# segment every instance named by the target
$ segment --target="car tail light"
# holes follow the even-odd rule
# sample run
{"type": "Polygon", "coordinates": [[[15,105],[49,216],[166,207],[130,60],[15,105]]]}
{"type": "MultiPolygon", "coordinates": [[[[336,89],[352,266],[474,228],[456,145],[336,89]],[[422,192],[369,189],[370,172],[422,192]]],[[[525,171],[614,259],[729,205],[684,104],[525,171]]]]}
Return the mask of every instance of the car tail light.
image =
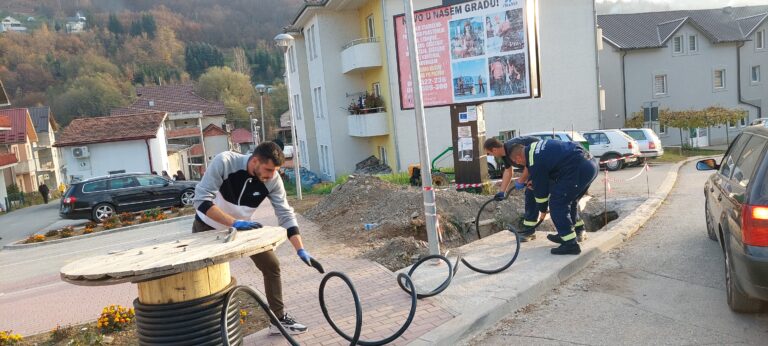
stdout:
{"type": "Polygon", "coordinates": [[[74,197],[68,197],[64,199],[63,203],[66,204],[74,204],[76,202],[76,198],[74,197]]]}
{"type": "Polygon", "coordinates": [[[628,149],[633,149],[633,146],[632,142],[628,142],[628,149]]]}
{"type": "Polygon", "coordinates": [[[656,146],[654,142],[653,141],[649,141],[649,149],[656,149],[656,146]]]}
{"type": "Polygon", "coordinates": [[[768,246],[768,206],[758,206],[744,205],[742,208],[742,239],[745,245],[760,246],[768,246]]]}

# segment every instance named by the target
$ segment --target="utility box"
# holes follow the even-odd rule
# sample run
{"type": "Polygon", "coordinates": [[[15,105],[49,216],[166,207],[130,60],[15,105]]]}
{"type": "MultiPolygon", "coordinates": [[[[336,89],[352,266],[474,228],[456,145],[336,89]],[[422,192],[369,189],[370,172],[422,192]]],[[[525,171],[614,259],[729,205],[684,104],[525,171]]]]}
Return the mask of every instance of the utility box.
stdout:
{"type": "Polygon", "coordinates": [[[482,147],[486,137],[485,123],[482,104],[478,105],[452,105],[450,109],[451,113],[451,122],[455,177],[455,181],[457,185],[457,190],[464,190],[481,191],[488,182],[488,167],[486,154],[482,147]]]}

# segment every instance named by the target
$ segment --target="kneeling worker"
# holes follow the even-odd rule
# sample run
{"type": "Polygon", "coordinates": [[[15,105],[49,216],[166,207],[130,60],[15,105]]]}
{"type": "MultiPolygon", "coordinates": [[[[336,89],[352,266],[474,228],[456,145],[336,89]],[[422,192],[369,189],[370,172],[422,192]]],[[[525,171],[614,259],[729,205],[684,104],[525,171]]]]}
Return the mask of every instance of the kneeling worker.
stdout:
{"type": "MultiPolygon", "coordinates": [[[[193,225],[193,233],[225,229],[233,227],[239,230],[248,230],[262,228],[261,224],[252,220],[256,209],[265,199],[269,199],[273,207],[280,226],[287,229],[287,236],[301,260],[307,263],[311,262],[311,255],[304,249],[294,211],[287,202],[287,197],[281,177],[276,172],[285,160],[282,150],[274,142],[265,142],[258,145],[250,156],[228,151],[218,154],[210,163],[195,191],[194,205],[196,209],[196,215],[193,225]]],[[[266,295],[269,307],[279,319],[283,327],[291,334],[299,334],[306,331],[307,327],[298,323],[284,311],[280,270],[280,263],[274,251],[268,251],[251,256],[252,260],[263,275],[266,295]]],[[[279,328],[270,325],[270,333],[280,333],[279,328]]]]}
{"type": "MultiPolygon", "coordinates": [[[[512,147],[517,144],[521,144],[527,146],[540,140],[538,138],[530,136],[521,136],[509,140],[503,143],[495,138],[489,138],[484,143],[484,149],[488,155],[494,156],[502,159],[504,166],[500,191],[495,198],[500,201],[506,198],[506,192],[508,191],[510,182],[513,182],[516,189],[524,189],[528,184],[528,172],[525,165],[519,165],[513,162],[510,157],[512,147]],[[513,172],[514,168],[523,170],[521,178],[513,179],[513,172]]],[[[533,190],[529,188],[525,190],[525,212],[522,222],[523,230],[518,232],[523,242],[535,239],[535,228],[539,213],[535,201],[533,190]]]]}
{"type": "Polygon", "coordinates": [[[578,254],[582,251],[576,240],[577,236],[573,226],[576,218],[571,216],[578,208],[578,203],[598,174],[598,166],[581,146],[575,143],[555,140],[546,140],[539,142],[535,142],[527,146],[516,144],[512,146],[510,156],[512,161],[519,165],[524,165],[528,170],[538,208],[541,213],[540,220],[545,217],[549,206],[552,220],[559,234],[546,236],[551,241],[561,245],[557,248],[551,249],[551,253],[556,255],[569,254],[578,254]]]}

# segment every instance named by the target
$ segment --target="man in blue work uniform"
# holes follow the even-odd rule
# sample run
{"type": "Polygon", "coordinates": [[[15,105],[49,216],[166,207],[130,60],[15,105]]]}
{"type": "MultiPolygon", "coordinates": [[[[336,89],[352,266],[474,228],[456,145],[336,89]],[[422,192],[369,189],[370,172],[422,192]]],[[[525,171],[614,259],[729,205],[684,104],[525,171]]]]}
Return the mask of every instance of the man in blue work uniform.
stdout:
{"type": "MultiPolygon", "coordinates": [[[[495,138],[490,138],[485,141],[484,148],[487,154],[502,159],[505,168],[502,177],[500,192],[495,195],[497,201],[504,200],[511,181],[517,190],[524,189],[528,184],[528,172],[525,166],[516,164],[510,159],[511,150],[514,145],[519,144],[526,146],[539,141],[538,138],[530,136],[521,136],[509,140],[503,143],[495,138]],[[523,169],[522,176],[513,180],[513,169],[523,169]]],[[[521,241],[525,242],[535,239],[535,228],[539,213],[535,201],[533,190],[529,188],[525,190],[525,212],[522,222],[523,230],[517,233],[521,236],[521,241]]]]}
{"type": "Polygon", "coordinates": [[[526,165],[533,187],[536,202],[541,213],[540,220],[546,216],[548,207],[551,211],[551,217],[559,234],[546,236],[550,240],[561,245],[557,248],[551,249],[551,253],[556,255],[571,254],[577,254],[581,252],[574,226],[576,219],[573,215],[577,214],[578,203],[598,174],[598,166],[584,149],[576,143],[553,140],[545,140],[528,145],[516,144],[511,147],[510,157],[513,162],[519,165],[526,165]]]}

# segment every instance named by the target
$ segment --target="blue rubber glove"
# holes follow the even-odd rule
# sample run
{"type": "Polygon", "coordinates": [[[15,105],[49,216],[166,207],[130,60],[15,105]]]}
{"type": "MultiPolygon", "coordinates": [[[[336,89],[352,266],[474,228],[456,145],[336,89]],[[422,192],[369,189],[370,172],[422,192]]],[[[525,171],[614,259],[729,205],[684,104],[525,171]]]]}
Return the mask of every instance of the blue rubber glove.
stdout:
{"type": "Polygon", "coordinates": [[[495,200],[498,201],[502,201],[507,198],[506,197],[505,192],[498,192],[494,197],[495,200]]]}
{"type": "Polygon", "coordinates": [[[310,255],[305,249],[302,248],[297,251],[297,255],[299,256],[302,261],[309,265],[311,265],[311,261],[312,257],[310,255]]]}
{"type": "Polygon", "coordinates": [[[232,227],[236,228],[238,230],[249,230],[261,228],[263,227],[263,225],[259,223],[254,221],[236,220],[232,225],[232,227]]]}
{"type": "Polygon", "coordinates": [[[526,184],[524,183],[519,183],[518,180],[514,180],[514,186],[516,190],[521,190],[525,188],[526,186],[526,184]]]}

